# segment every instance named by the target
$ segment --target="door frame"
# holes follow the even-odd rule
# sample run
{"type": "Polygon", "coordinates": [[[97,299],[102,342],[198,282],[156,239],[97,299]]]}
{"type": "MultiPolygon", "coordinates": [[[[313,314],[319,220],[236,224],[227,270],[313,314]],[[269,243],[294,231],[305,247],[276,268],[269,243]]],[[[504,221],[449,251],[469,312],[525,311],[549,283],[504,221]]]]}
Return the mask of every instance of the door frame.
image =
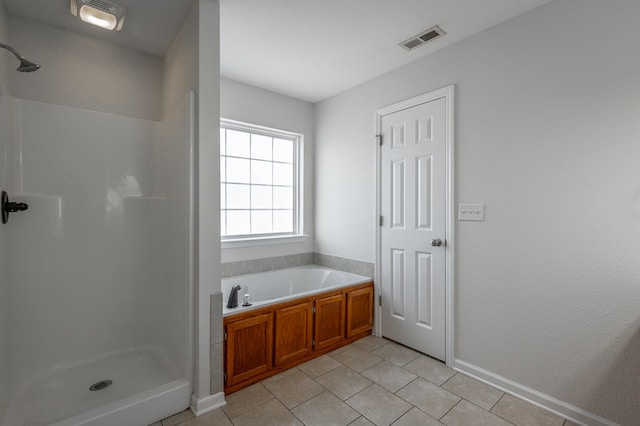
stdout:
{"type": "Polygon", "coordinates": [[[374,219],[375,227],[375,287],[376,303],[374,331],[375,336],[381,337],[382,325],[382,313],[381,304],[382,290],[380,280],[382,276],[381,269],[381,226],[378,225],[381,212],[381,148],[377,136],[381,134],[381,121],[383,116],[387,115],[438,99],[444,98],[446,103],[445,112],[447,133],[446,140],[446,166],[445,239],[445,343],[445,361],[448,366],[454,365],[454,295],[455,225],[455,202],[454,167],[455,163],[454,150],[454,85],[450,85],[379,109],[375,111],[375,184],[375,215],[374,219]]]}

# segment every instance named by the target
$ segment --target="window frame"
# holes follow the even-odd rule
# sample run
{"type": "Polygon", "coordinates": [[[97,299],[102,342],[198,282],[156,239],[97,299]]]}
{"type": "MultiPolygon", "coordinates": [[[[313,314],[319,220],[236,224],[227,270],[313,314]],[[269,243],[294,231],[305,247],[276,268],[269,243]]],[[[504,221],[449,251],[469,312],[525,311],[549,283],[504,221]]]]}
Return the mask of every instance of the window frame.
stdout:
{"type": "MultiPolygon", "coordinates": [[[[294,132],[228,119],[221,117],[219,128],[233,130],[270,137],[291,140],[293,141],[293,232],[280,232],[257,234],[248,234],[228,236],[223,236],[222,229],[220,233],[222,248],[246,247],[260,245],[301,242],[306,241],[307,236],[303,232],[304,190],[303,167],[304,151],[304,135],[294,132]]],[[[222,193],[222,180],[220,175],[220,189],[222,193]]],[[[225,209],[220,206],[221,215],[225,209]]],[[[218,158],[222,159],[223,156],[221,152],[218,158]]]]}

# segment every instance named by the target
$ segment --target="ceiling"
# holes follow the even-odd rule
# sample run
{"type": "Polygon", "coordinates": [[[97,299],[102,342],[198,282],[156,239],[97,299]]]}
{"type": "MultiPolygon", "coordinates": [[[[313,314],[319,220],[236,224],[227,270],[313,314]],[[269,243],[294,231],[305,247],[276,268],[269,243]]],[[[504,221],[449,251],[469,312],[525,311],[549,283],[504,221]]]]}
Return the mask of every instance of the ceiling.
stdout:
{"type": "MultiPolygon", "coordinates": [[[[220,0],[221,75],[226,77],[311,102],[316,102],[339,93],[537,7],[551,0],[261,0],[220,0]],[[435,25],[439,26],[448,34],[409,52],[397,45],[403,41],[435,25]]],[[[160,57],[164,54],[194,0],[116,0],[129,8],[123,31],[111,32],[84,24],[70,14],[68,0],[4,0],[5,7],[10,13],[103,39],[160,57]]]]}
{"type": "Polygon", "coordinates": [[[108,31],[82,22],[70,13],[69,0],[1,0],[4,4],[6,9],[9,13],[31,19],[75,32],[102,39],[146,53],[157,56],[164,55],[194,1],[192,0],[113,0],[128,8],[122,31],[108,31]]]}
{"type": "Polygon", "coordinates": [[[423,57],[433,52],[548,2],[549,0],[286,0],[221,0],[221,75],[311,102],[322,100],[423,57]],[[397,44],[435,25],[439,26],[448,34],[409,52],[397,44]]]}

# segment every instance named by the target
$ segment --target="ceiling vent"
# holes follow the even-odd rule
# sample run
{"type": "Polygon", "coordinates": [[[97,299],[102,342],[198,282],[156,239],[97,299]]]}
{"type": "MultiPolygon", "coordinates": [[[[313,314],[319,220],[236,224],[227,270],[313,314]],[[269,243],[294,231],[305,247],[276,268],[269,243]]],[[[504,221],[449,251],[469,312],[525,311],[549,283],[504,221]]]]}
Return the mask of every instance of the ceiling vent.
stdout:
{"type": "Polygon", "coordinates": [[[410,51],[430,41],[437,39],[446,34],[442,29],[437,26],[434,26],[404,41],[400,45],[406,50],[410,51]]]}

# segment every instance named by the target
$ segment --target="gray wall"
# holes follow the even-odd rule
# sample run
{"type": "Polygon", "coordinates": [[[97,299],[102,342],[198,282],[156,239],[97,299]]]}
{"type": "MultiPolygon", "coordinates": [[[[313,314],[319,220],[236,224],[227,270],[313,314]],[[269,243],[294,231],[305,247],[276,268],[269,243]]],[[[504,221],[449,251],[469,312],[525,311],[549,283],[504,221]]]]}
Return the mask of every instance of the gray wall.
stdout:
{"type": "Polygon", "coordinates": [[[238,248],[224,248],[222,254],[222,262],[230,262],[311,252],[313,247],[314,230],[313,217],[314,184],[313,180],[314,124],[313,105],[309,103],[228,79],[222,78],[220,84],[220,97],[221,117],[228,119],[304,134],[304,232],[308,236],[307,241],[303,242],[238,248]]]}
{"type": "Polygon", "coordinates": [[[316,252],[369,261],[375,261],[373,116],[376,109],[450,84],[456,84],[455,138],[456,202],[486,202],[486,222],[456,222],[455,331],[455,364],[462,368],[506,386],[534,400],[585,420],[590,412],[625,425],[640,424],[638,372],[640,368],[640,263],[637,256],[640,245],[640,119],[640,58],[638,51],[640,3],[635,0],[558,0],[316,105],[316,252]]]}
{"type": "Polygon", "coordinates": [[[222,364],[222,352],[220,343],[212,355],[211,336],[211,310],[210,295],[221,291],[220,260],[220,188],[218,184],[220,174],[219,163],[220,154],[219,145],[220,92],[219,81],[219,4],[217,0],[197,0],[197,5],[198,85],[196,108],[197,112],[196,187],[197,198],[196,203],[197,217],[195,229],[196,249],[196,303],[197,326],[195,331],[196,347],[196,373],[195,396],[199,400],[194,408],[200,413],[202,400],[215,392],[214,404],[209,399],[209,407],[225,403],[220,379],[215,384],[210,381],[212,363],[216,361],[213,366],[221,370],[222,364]]]}
{"type": "MultiPolygon", "coordinates": [[[[0,51],[0,190],[8,190],[6,186],[7,182],[6,176],[8,163],[6,158],[8,146],[8,134],[7,129],[9,128],[11,121],[8,114],[8,97],[9,93],[7,73],[9,68],[8,63],[14,59],[9,52],[4,51],[0,51]]],[[[8,318],[7,314],[8,310],[6,305],[8,298],[8,289],[6,279],[0,279],[0,348],[6,348],[8,343],[8,318]]],[[[7,396],[9,385],[7,381],[9,367],[6,350],[0,350],[0,419],[3,418],[4,406],[7,396]]],[[[3,4],[0,1],[0,41],[6,42],[7,38],[6,23],[6,16],[3,4]]],[[[4,245],[6,241],[4,229],[0,223],[0,270],[5,271],[4,245]]]]}
{"type": "Polygon", "coordinates": [[[161,111],[162,59],[135,51],[100,40],[16,16],[10,16],[8,22],[11,43],[27,58],[42,65],[42,69],[34,73],[9,73],[12,95],[19,98],[145,119],[159,120],[161,111]]]}

